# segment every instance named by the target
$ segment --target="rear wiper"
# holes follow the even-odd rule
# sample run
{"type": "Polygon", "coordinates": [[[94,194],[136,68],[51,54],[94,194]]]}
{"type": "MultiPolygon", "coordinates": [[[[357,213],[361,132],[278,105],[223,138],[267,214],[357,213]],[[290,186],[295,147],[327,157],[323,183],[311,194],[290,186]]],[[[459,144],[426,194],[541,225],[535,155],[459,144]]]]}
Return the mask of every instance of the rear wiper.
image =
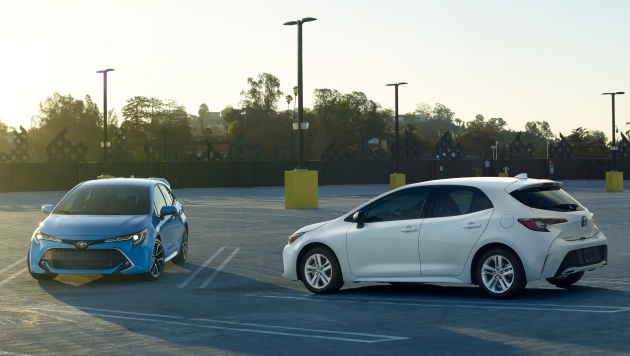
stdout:
{"type": "Polygon", "coordinates": [[[56,214],[72,215],[76,214],[72,211],[66,210],[60,210],[53,212],[56,214]]]}
{"type": "Polygon", "coordinates": [[[551,208],[566,209],[570,210],[575,211],[577,210],[578,206],[577,204],[573,204],[567,203],[565,204],[558,204],[551,207],[551,208]]]}

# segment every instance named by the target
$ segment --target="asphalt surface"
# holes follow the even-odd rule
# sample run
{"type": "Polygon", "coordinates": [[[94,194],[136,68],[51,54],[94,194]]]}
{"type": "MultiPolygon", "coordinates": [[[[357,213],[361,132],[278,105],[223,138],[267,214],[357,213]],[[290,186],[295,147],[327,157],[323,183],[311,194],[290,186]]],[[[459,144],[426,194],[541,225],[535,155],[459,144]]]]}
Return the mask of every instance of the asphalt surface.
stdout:
{"type": "Polygon", "coordinates": [[[168,263],[164,274],[158,282],[141,282],[130,276],[60,276],[52,281],[35,281],[26,271],[26,256],[31,233],[44,216],[38,209],[45,203],[56,203],[65,192],[1,193],[0,201],[0,354],[63,354],[67,355],[100,354],[307,355],[324,354],[452,354],[603,355],[630,354],[630,186],[618,193],[605,193],[605,181],[565,181],[565,189],[594,213],[596,223],[609,239],[609,266],[586,274],[578,284],[567,290],[554,287],[544,281],[531,282],[519,299],[496,301],[484,297],[477,287],[453,285],[418,285],[401,287],[384,284],[347,284],[338,294],[322,296],[309,293],[300,283],[282,280],[282,250],[289,235],[301,226],[333,218],[388,189],[387,185],[319,187],[319,209],[284,209],[284,187],[179,189],[174,192],[184,204],[190,223],[190,248],[187,262],[181,265],[168,263]]]}

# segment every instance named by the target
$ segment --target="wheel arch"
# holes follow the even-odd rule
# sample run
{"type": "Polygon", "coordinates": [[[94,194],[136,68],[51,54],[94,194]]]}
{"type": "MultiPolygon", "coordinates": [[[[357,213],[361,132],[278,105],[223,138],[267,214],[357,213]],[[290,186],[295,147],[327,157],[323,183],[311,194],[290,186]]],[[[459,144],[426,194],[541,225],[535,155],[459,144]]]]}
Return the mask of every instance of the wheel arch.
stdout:
{"type": "Polygon", "coordinates": [[[525,275],[525,279],[527,280],[527,271],[524,269],[522,261],[520,256],[514,249],[507,245],[500,243],[490,243],[477,250],[471,262],[470,269],[470,273],[471,283],[478,286],[478,283],[475,271],[478,263],[482,255],[486,252],[494,248],[500,248],[505,249],[510,252],[514,254],[517,258],[522,271],[525,275]]]}
{"type": "Polygon", "coordinates": [[[317,247],[321,247],[326,249],[328,250],[334,255],[338,262],[339,262],[339,257],[335,251],[329,246],[321,242],[311,242],[303,247],[300,251],[296,260],[295,268],[298,279],[299,280],[301,280],[300,268],[301,262],[304,257],[305,254],[310,250],[317,247]]]}

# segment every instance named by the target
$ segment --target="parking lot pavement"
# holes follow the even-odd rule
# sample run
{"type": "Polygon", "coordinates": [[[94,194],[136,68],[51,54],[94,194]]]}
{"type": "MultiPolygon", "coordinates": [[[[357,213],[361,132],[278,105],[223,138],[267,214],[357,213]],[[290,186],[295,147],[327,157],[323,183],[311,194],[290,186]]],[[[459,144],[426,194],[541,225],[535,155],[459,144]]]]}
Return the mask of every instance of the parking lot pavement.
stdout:
{"type": "Polygon", "coordinates": [[[485,298],[476,287],[455,285],[429,285],[393,286],[385,284],[363,284],[347,285],[335,295],[315,295],[308,293],[301,283],[283,280],[281,252],[289,235],[301,226],[333,218],[389,189],[387,185],[319,187],[319,209],[284,209],[283,187],[178,189],[174,192],[184,203],[190,223],[190,258],[182,265],[167,264],[165,273],[158,282],[141,282],[130,276],[60,276],[52,281],[34,281],[26,270],[26,256],[31,232],[44,217],[38,208],[43,204],[57,202],[65,192],[0,193],[0,252],[0,354],[245,354],[268,355],[337,353],[342,354],[542,354],[627,354],[630,310],[630,192],[605,193],[603,181],[566,181],[565,189],[594,212],[596,223],[609,239],[609,266],[589,273],[575,286],[567,291],[541,281],[530,283],[521,297],[514,300],[496,301],[485,298]]]}

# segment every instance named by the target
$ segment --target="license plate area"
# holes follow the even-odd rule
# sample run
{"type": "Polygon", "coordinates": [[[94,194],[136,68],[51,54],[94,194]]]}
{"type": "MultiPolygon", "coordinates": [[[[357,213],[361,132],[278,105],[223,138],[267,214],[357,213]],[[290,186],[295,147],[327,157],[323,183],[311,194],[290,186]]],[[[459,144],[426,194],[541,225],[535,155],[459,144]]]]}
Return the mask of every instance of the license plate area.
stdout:
{"type": "Polygon", "coordinates": [[[590,247],[592,248],[587,248],[580,250],[582,259],[584,264],[586,265],[600,262],[602,259],[601,252],[600,254],[600,249],[596,247],[590,247]]]}

